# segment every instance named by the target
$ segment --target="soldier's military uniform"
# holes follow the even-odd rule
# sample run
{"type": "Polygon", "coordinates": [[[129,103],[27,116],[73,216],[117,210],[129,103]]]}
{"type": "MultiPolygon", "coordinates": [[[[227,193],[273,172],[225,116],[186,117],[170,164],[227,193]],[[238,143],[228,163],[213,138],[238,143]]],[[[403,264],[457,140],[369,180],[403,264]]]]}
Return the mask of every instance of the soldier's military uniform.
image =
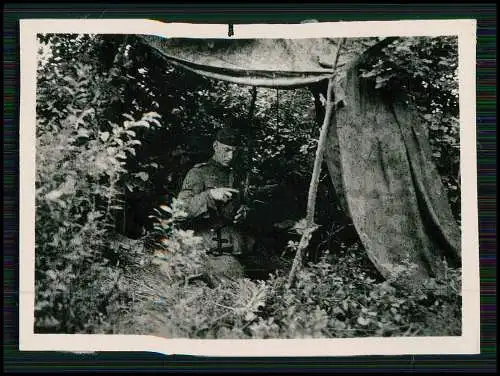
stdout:
{"type": "Polygon", "coordinates": [[[187,174],[183,182],[182,188],[177,198],[182,201],[184,209],[188,215],[189,227],[194,230],[196,235],[204,238],[204,244],[206,244],[209,262],[207,266],[207,273],[214,283],[225,277],[234,280],[244,276],[244,269],[237,256],[247,252],[254,246],[254,240],[240,231],[233,223],[233,219],[240,205],[239,197],[235,197],[228,202],[223,204],[214,200],[209,193],[210,189],[223,187],[230,188],[235,186],[235,173],[232,168],[223,166],[211,158],[206,162],[195,165],[187,174]]]}

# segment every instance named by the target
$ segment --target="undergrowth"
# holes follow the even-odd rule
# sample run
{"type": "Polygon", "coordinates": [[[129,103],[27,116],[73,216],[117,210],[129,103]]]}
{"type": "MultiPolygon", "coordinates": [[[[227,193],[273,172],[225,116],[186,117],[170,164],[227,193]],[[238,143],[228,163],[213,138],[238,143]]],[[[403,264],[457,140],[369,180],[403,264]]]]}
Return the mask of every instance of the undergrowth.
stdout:
{"type": "Polygon", "coordinates": [[[192,233],[177,229],[172,222],[164,223],[170,236],[167,241],[160,236],[160,240],[143,271],[127,278],[126,289],[133,294],[132,308],[121,316],[113,329],[118,333],[151,334],[168,337],[199,338],[231,338],[238,339],[261,338],[339,338],[377,336],[456,336],[461,334],[461,317],[460,276],[459,271],[445,267],[447,272],[439,279],[430,279],[421,285],[404,283],[411,272],[411,265],[402,268],[389,280],[379,280],[369,268],[362,247],[357,243],[331,254],[326,253],[318,263],[310,263],[301,269],[293,286],[287,287],[287,269],[279,269],[264,280],[243,279],[236,282],[226,281],[212,289],[202,280],[204,256],[203,246],[192,233]]]}

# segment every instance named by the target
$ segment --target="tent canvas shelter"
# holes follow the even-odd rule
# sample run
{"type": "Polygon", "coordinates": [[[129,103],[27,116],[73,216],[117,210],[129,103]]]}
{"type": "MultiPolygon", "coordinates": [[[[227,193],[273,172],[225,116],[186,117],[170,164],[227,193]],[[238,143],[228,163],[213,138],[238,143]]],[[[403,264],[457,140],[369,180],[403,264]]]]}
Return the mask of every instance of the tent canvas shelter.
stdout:
{"type": "Polygon", "coordinates": [[[329,38],[307,39],[212,39],[167,38],[143,34],[142,41],[159,53],[169,63],[203,76],[242,85],[292,90],[301,87],[321,89],[326,98],[326,84],[334,72],[333,100],[344,105],[335,108],[332,122],[327,131],[325,161],[334,186],[357,231],[371,261],[384,277],[389,278],[397,267],[407,262],[417,265],[417,275],[426,277],[438,274],[443,256],[453,266],[459,266],[461,262],[460,230],[452,215],[444,187],[433,163],[424,125],[405,103],[398,101],[397,97],[388,98],[375,89],[373,82],[360,76],[360,65],[396,38],[385,38],[358,56],[340,52],[337,65],[334,61],[339,45],[339,40],[329,38]]]}

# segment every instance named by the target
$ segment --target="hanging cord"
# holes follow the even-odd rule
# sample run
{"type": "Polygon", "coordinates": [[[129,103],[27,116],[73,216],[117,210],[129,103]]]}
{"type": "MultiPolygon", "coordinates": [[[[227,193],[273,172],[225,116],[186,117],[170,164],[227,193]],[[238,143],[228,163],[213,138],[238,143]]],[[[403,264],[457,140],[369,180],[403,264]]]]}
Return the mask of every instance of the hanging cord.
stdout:
{"type": "Polygon", "coordinates": [[[255,86],[253,86],[251,90],[252,97],[251,100],[248,116],[248,122],[250,122],[253,120],[253,116],[256,104],[257,87],[255,86]]]}
{"type": "Polygon", "coordinates": [[[255,110],[257,93],[257,87],[253,86],[251,90],[251,94],[252,94],[249,111],[247,117],[247,127],[246,131],[248,143],[247,158],[247,169],[243,189],[243,202],[246,203],[248,202],[249,190],[251,173],[251,169],[253,153],[253,142],[252,127],[253,115],[255,110]]]}
{"type": "Polygon", "coordinates": [[[257,91],[257,87],[253,86],[251,90],[251,99],[249,111],[247,117],[247,134],[249,149],[249,158],[251,158],[251,154],[253,153],[253,144],[252,123],[256,105],[257,91]]]}
{"type": "Polygon", "coordinates": [[[278,135],[279,131],[279,108],[280,100],[279,89],[276,89],[276,136],[278,135]]]}

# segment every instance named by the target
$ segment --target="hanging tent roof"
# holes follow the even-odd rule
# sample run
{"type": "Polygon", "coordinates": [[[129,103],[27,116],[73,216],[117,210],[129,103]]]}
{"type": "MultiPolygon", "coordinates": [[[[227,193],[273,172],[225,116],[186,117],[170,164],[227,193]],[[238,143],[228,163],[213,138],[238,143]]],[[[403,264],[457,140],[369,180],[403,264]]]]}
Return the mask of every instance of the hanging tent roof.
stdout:
{"type": "MultiPolygon", "coordinates": [[[[285,39],[210,39],[166,38],[149,35],[143,35],[139,37],[148,45],[160,53],[162,57],[175,65],[206,77],[244,85],[262,87],[290,89],[309,86],[331,77],[339,40],[329,38],[285,39]]],[[[337,66],[341,67],[352,58],[346,54],[341,54],[337,66]]]]}

